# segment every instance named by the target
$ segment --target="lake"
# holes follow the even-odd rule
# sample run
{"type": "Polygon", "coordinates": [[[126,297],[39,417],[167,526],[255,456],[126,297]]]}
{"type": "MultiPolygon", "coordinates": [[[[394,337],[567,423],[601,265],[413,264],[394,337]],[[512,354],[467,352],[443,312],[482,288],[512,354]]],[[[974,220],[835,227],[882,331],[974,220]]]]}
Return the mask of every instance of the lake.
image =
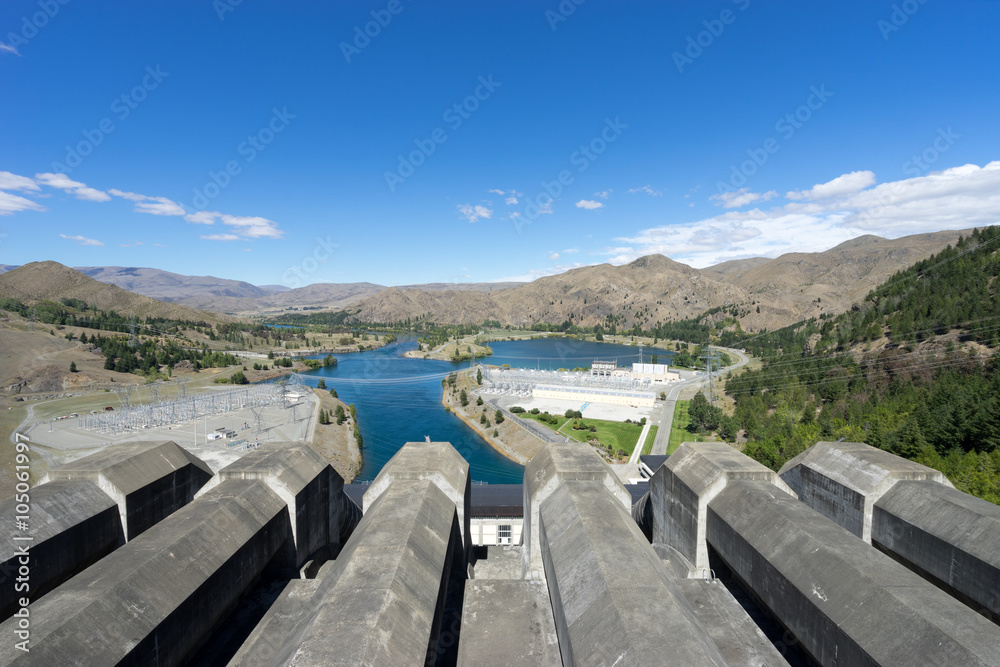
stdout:
{"type": "MultiPolygon", "coordinates": [[[[442,380],[450,372],[468,367],[469,363],[403,358],[403,352],[417,348],[415,338],[401,338],[396,342],[376,350],[338,355],[337,367],[319,368],[302,374],[314,386],[322,377],[328,387],[335,388],[341,401],[355,405],[363,441],[363,466],[355,482],[372,481],[384,465],[408,441],[423,441],[427,435],[434,441],[449,441],[470,464],[471,477],[474,481],[490,483],[522,483],[523,467],[502,456],[461,420],[444,410],[442,403],[442,380]]],[[[588,366],[595,359],[617,359],[620,366],[639,360],[639,348],[621,345],[559,339],[490,342],[494,355],[485,361],[490,364],[509,364],[513,367],[552,369],[588,366]]],[[[672,352],[645,347],[642,358],[648,363],[654,351],[664,363],[672,352]]]]}

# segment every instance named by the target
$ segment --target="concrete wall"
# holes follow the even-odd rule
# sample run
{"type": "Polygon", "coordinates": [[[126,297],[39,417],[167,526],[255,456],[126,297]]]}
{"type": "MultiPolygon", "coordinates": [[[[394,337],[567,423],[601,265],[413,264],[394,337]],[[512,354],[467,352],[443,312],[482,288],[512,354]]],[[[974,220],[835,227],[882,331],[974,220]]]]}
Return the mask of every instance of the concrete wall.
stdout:
{"type": "Polygon", "coordinates": [[[874,507],[872,529],[872,544],[892,557],[931,581],[995,623],[1000,623],[1000,507],[988,502],[935,482],[900,482],[879,499],[874,507]]]}
{"type": "Polygon", "coordinates": [[[395,480],[430,479],[455,504],[462,536],[463,552],[462,561],[467,564],[471,548],[471,520],[469,463],[447,442],[411,442],[405,444],[383,468],[364,495],[364,509],[366,513],[371,505],[395,480]]]}
{"type": "Polygon", "coordinates": [[[281,598],[274,604],[230,664],[234,665],[417,664],[434,664],[441,646],[452,645],[458,638],[440,635],[444,601],[456,567],[464,577],[465,536],[457,508],[464,507],[468,496],[452,498],[454,489],[467,489],[467,464],[460,466],[458,454],[446,443],[408,443],[390,462],[365,496],[365,515],[335,561],[324,566],[319,578],[314,582],[292,582],[281,598]],[[440,465],[435,475],[429,472],[436,465],[440,465]]]}
{"type": "Polygon", "coordinates": [[[738,480],[755,480],[770,484],[786,493],[793,494],[790,488],[772,471],[724,443],[707,442],[703,443],[683,443],[658,470],[649,482],[653,521],[652,540],[654,544],[662,543],[675,549],[697,569],[709,569],[706,535],[708,505],[730,482],[738,480]]]}
{"type": "MultiPolygon", "coordinates": [[[[68,665],[73,664],[116,665],[179,665],[208,638],[215,627],[269,564],[289,565],[292,559],[291,532],[285,503],[263,483],[233,480],[222,484],[83,571],[31,607],[30,654],[16,649],[11,641],[0,644],[0,665],[68,665]]],[[[0,625],[0,634],[14,638],[15,617],[0,625]]]]}
{"type": "Polygon", "coordinates": [[[578,443],[552,443],[539,450],[525,467],[523,487],[524,491],[524,518],[522,556],[522,575],[526,578],[535,574],[541,575],[544,571],[539,540],[538,512],[542,502],[564,482],[574,480],[597,481],[612,494],[628,511],[632,508],[631,496],[617,476],[605,462],[589,446],[578,443]]]}
{"type": "Polygon", "coordinates": [[[125,536],[129,541],[192,500],[195,494],[213,475],[208,465],[173,442],[139,442],[110,446],[94,454],[53,469],[46,474],[41,483],[59,480],[90,480],[119,505],[125,536]]]}
{"type": "Polygon", "coordinates": [[[27,532],[16,529],[17,504],[15,496],[0,502],[0,522],[8,538],[0,542],[0,620],[7,619],[19,606],[20,598],[28,598],[32,603],[125,542],[117,504],[89,480],[69,480],[43,484],[31,490],[27,532]],[[22,548],[29,552],[24,555],[22,548]]]}
{"type": "Polygon", "coordinates": [[[896,483],[903,480],[930,480],[951,487],[951,483],[938,471],[862,443],[838,442],[820,442],[783,465],[779,475],[798,495],[800,500],[867,542],[871,542],[871,522],[874,503],[896,483]]]}
{"type": "Polygon", "coordinates": [[[803,649],[822,665],[1000,665],[1000,638],[994,625],[910,571],[870,547],[843,528],[770,484],[736,479],[709,503],[707,539],[713,550],[754,595],[796,638],[803,649]]]}
{"type": "MultiPolygon", "coordinates": [[[[614,665],[646,665],[671,663],[681,665],[726,665],[724,657],[694,614],[693,610],[627,511],[599,480],[564,480],[539,504],[538,523],[540,546],[563,664],[614,665]]],[[[580,459],[588,453],[600,461],[595,451],[578,451],[580,459]]]]}
{"type": "Polygon", "coordinates": [[[252,451],[220,471],[203,489],[198,495],[206,493],[217,485],[231,479],[260,480],[269,486],[288,506],[293,537],[296,545],[296,564],[299,568],[307,561],[318,555],[322,558],[335,557],[340,550],[344,505],[341,498],[343,494],[343,479],[310,444],[302,443],[272,442],[252,451]]]}

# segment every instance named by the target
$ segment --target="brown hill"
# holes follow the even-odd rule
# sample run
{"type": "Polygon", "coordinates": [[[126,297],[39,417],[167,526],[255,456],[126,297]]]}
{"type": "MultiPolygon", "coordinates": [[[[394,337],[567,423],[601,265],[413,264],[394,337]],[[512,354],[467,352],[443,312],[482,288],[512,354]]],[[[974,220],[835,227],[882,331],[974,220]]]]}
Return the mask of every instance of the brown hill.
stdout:
{"type": "Polygon", "coordinates": [[[822,253],[790,253],[774,259],[759,258],[731,261],[699,271],[661,255],[645,256],[623,266],[601,265],[579,268],[519,286],[485,294],[393,288],[361,300],[349,309],[356,321],[387,322],[424,318],[440,323],[478,323],[490,318],[517,327],[539,322],[557,324],[569,319],[580,325],[605,324],[613,316],[619,329],[693,317],[715,307],[737,306],[742,327],[747,330],[774,329],[823,313],[840,313],[864,297],[867,292],[897,272],[957,241],[967,230],[916,235],[893,240],[864,235],[822,253]]]}
{"type": "Polygon", "coordinates": [[[63,298],[73,298],[82,300],[102,310],[114,310],[122,314],[143,317],[149,316],[180,320],[205,321],[211,323],[236,321],[232,317],[197,310],[187,306],[159,301],[152,298],[127,291],[117,286],[100,282],[75,270],[53,261],[30,263],[0,275],[0,297],[15,299],[29,305],[42,300],[57,301],[63,298]]]}

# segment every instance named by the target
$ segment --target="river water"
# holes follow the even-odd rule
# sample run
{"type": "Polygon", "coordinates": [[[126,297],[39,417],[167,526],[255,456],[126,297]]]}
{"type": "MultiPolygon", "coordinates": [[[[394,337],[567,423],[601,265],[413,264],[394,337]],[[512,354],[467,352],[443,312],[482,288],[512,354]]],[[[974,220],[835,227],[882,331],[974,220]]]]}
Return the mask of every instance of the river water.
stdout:
{"type": "MultiPolygon", "coordinates": [[[[355,405],[363,439],[363,466],[355,482],[371,481],[405,442],[423,441],[427,435],[434,441],[449,441],[469,463],[473,481],[490,483],[522,483],[523,467],[502,456],[461,420],[444,410],[442,403],[442,380],[449,372],[468,367],[469,363],[403,358],[403,352],[417,348],[414,338],[402,338],[397,342],[376,350],[339,355],[337,367],[321,368],[303,374],[311,385],[323,377],[327,386],[335,388],[341,401],[355,405]]],[[[495,353],[485,361],[492,365],[508,364],[513,367],[551,369],[589,366],[594,359],[616,359],[621,367],[639,360],[639,348],[630,346],[559,339],[541,339],[524,341],[502,341],[489,343],[495,353]]],[[[642,359],[648,363],[652,353],[658,354],[660,363],[666,362],[670,352],[646,347],[642,359]]]]}

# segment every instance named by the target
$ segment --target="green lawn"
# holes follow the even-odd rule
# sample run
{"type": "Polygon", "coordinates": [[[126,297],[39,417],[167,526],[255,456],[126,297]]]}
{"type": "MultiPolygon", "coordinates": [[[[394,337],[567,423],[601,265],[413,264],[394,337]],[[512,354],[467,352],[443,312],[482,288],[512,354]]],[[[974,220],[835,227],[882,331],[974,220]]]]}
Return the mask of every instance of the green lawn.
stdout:
{"type": "Polygon", "coordinates": [[[658,425],[652,425],[649,432],[647,436],[646,442],[644,446],[642,451],[642,455],[647,455],[651,453],[651,449],[655,441],[658,429],[658,425]]]}
{"type": "MultiPolygon", "coordinates": [[[[574,430],[569,422],[576,421],[557,415],[559,422],[555,425],[537,420],[538,415],[525,413],[518,416],[532,418],[550,428],[579,442],[587,442],[588,437],[596,437],[602,445],[610,444],[615,451],[621,449],[631,456],[643,427],[638,424],[592,419],[581,420],[588,425],[593,425],[597,427],[596,433],[590,431],[574,430]]],[[[655,426],[650,429],[646,447],[651,447],[656,430],[655,426]]]]}
{"type": "Polygon", "coordinates": [[[683,442],[700,442],[707,441],[708,439],[695,433],[689,432],[690,417],[688,411],[690,401],[677,401],[673,417],[667,451],[668,455],[673,453],[683,442]]]}

